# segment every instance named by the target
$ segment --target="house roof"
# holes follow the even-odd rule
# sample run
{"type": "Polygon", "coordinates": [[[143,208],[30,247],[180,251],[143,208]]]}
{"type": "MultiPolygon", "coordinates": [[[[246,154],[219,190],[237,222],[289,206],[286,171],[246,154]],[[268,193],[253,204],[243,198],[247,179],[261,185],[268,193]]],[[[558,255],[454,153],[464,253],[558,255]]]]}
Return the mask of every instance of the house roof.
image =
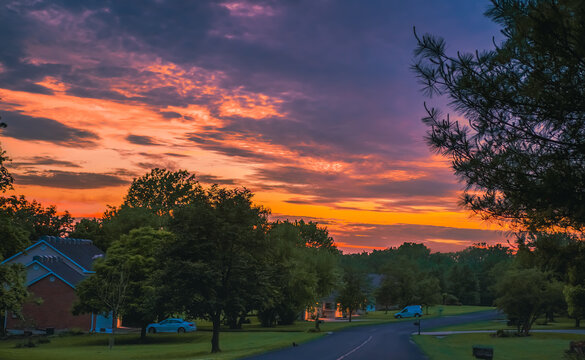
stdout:
{"type": "Polygon", "coordinates": [[[51,256],[38,256],[34,259],[46,268],[61,278],[73,287],[75,287],[79,282],[85,278],[85,276],[76,271],[67,264],[61,257],[51,256]]]}
{"type": "Polygon", "coordinates": [[[66,238],[50,236],[44,236],[38,239],[43,240],[67,257],[88,271],[92,270],[92,264],[96,258],[104,256],[104,252],[95,246],[91,240],[84,239],[66,238]]]}

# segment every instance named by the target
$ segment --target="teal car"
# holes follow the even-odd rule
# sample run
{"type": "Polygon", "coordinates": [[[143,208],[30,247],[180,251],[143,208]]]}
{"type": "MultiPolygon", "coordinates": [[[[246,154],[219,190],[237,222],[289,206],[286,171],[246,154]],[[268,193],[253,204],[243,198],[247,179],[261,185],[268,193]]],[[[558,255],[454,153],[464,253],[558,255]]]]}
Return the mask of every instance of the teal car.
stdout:
{"type": "Polygon", "coordinates": [[[423,315],[422,308],[420,305],[411,305],[406,307],[401,310],[401,311],[394,314],[394,317],[398,319],[402,318],[415,317],[419,317],[423,315]]]}
{"type": "Polygon", "coordinates": [[[152,334],[162,332],[178,333],[193,332],[197,330],[195,322],[187,322],[182,319],[178,318],[168,318],[158,323],[152,323],[147,326],[147,332],[152,334]]]}

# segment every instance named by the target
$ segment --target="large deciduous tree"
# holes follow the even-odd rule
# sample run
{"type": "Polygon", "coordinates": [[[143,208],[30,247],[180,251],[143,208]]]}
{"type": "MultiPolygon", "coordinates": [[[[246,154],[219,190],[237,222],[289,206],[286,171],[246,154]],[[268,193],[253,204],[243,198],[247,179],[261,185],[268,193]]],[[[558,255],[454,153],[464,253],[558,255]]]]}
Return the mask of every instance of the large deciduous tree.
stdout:
{"type": "Polygon", "coordinates": [[[416,60],[413,67],[428,95],[447,95],[451,105],[464,119],[454,119],[433,108],[427,108],[428,116],[422,120],[431,127],[427,139],[434,150],[450,158],[456,175],[467,183],[463,202],[470,209],[487,219],[508,221],[520,227],[533,230],[551,227],[569,227],[581,230],[585,224],[585,56],[585,8],[581,0],[551,0],[535,1],[513,0],[492,0],[492,5],[485,15],[502,26],[503,41],[492,50],[470,53],[447,54],[445,40],[429,35],[417,36],[416,60]]]}
{"type": "Polygon", "coordinates": [[[337,301],[340,305],[342,309],[346,309],[350,323],[352,320],[352,313],[357,310],[363,309],[367,306],[369,293],[370,293],[370,286],[367,274],[363,273],[352,267],[346,267],[343,272],[342,279],[342,284],[339,290],[339,293],[337,297],[337,301]]]}
{"type": "Polygon", "coordinates": [[[165,216],[170,214],[175,207],[191,203],[204,196],[203,189],[196,180],[194,175],[185,170],[173,171],[156,168],[141,177],[134,179],[124,199],[124,205],[135,208],[138,207],[149,209],[159,216],[165,216]]]}
{"type": "Polygon", "coordinates": [[[261,305],[258,314],[263,326],[272,326],[278,324],[292,324],[304,310],[320,301],[322,297],[327,296],[336,283],[337,275],[336,251],[331,243],[317,241],[328,237],[322,237],[323,231],[312,234],[321,234],[310,240],[306,232],[304,238],[301,234],[301,228],[307,225],[285,221],[272,223],[267,235],[270,249],[270,254],[267,265],[270,272],[270,282],[274,291],[270,299],[265,299],[261,305]]]}
{"type": "Polygon", "coordinates": [[[172,234],[162,230],[155,230],[151,228],[140,228],[130,231],[129,235],[123,235],[109,247],[105,258],[97,259],[94,264],[95,273],[79,283],[76,289],[78,300],[74,307],[74,313],[109,313],[112,317],[112,335],[110,339],[110,348],[114,343],[114,339],[118,318],[126,315],[143,329],[141,333],[143,339],[145,333],[146,325],[156,318],[159,303],[154,276],[158,267],[155,256],[159,254],[162,246],[171,240],[172,234]]]}
{"type": "Polygon", "coordinates": [[[62,214],[58,213],[56,207],[53,205],[45,207],[40,203],[35,200],[29,201],[22,195],[20,196],[0,197],[0,217],[5,215],[11,218],[15,225],[27,232],[31,241],[36,241],[39,237],[44,235],[55,236],[62,236],[71,231],[73,220],[70,214],[66,211],[62,214]]]}
{"type": "MultiPolygon", "coordinates": [[[[26,273],[24,266],[21,264],[0,264],[0,311],[2,323],[3,325],[7,310],[16,314],[20,314],[21,306],[25,302],[29,295],[25,285],[26,273]]],[[[0,326],[0,333],[4,332],[4,326],[0,326]]],[[[0,255],[0,263],[3,259],[0,255]]]]}
{"type": "Polygon", "coordinates": [[[159,278],[159,261],[158,256],[163,246],[174,238],[173,234],[167,231],[154,229],[147,227],[131,230],[128,235],[122,235],[119,240],[114,242],[108,250],[108,255],[117,258],[126,258],[126,263],[131,263],[128,286],[126,292],[126,301],[124,307],[124,322],[141,328],[141,340],[145,338],[147,325],[155,320],[165,312],[173,312],[166,305],[167,299],[158,291],[160,282],[165,280],[159,278]]]}
{"type": "Polygon", "coordinates": [[[532,327],[538,317],[546,313],[549,308],[554,302],[558,301],[559,296],[553,292],[562,292],[562,285],[556,280],[552,279],[550,274],[535,268],[528,269],[510,269],[503,274],[495,285],[495,290],[496,294],[495,305],[501,310],[507,314],[509,319],[516,321],[519,334],[528,335],[532,327]]]}
{"type": "Polygon", "coordinates": [[[244,188],[231,190],[212,186],[206,193],[204,198],[198,199],[188,205],[175,209],[169,227],[172,232],[176,234],[176,239],[165,246],[162,255],[165,260],[163,275],[166,280],[164,290],[175,306],[177,311],[183,311],[193,317],[204,317],[213,323],[212,352],[220,352],[219,337],[222,315],[243,303],[255,301],[264,294],[260,285],[266,283],[267,270],[264,264],[267,250],[265,232],[267,210],[252,204],[252,193],[244,188]]]}

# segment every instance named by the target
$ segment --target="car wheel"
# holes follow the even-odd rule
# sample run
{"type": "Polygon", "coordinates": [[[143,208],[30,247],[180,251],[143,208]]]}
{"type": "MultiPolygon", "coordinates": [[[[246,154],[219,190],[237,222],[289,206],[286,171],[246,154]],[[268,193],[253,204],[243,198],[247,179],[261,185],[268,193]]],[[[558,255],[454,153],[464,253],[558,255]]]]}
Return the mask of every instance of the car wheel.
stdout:
{"type": "Polygon", "coordinates": [[[185,329],[181,327],[179,328],[178,329],[178,333],[185,333],[185,329]]]}
{"type": "Polygon", "coordinates": [[[154,334],[156,333],[156,329],[152,327],[151,328],[150,327],[148,331],[150,334],[154,334]]]}
{"type": "Polygon", "coordinates": [[[397,319],[401,319],[403,317],[401,315],[397,315],[396,317],[397,319]]]}
{"type": "Polygon", "coordinates": [[[415,314],[416,319],[417,318],[420,317],[420,314],[415,314]]]}

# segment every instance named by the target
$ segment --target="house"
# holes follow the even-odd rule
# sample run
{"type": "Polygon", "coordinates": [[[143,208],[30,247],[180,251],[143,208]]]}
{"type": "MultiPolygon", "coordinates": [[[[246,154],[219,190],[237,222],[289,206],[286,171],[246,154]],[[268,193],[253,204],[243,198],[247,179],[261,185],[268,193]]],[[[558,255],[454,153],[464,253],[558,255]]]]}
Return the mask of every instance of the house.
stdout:
{"type": "Polygon", "coordinates": [[[22,313],[24,318],[19,318],[14,314],[6,313],[4,329],[51,329],[60,330],[76,328],[85,331],[93,331],[103,328],[111,327],[111,321],[103,316],[94,314],[72,315],[72,308],[76,299],[75,288],[79,282],[92,274],[92,265],[96,258],[105,256],[103,252],[94,245],[91,240],[43,236],[36,242],[23,251],[8,258],[1,263],[20,263],[26,267],[26,284],[33,300],[23,305],[22,313]]]}
{"type": "MultiPolygon", "coordinates": [[[[336,300],[338,295],[338,291],[333,291],[328,297],[321,299],[321,301],[316,304],[316,308],[312,309],[312,311],[305,310],[302,318],[305,320],[310,320],[314,318],[316,310],[319,314],[319,318],[324,319],[332,319],[345,318],[347,315],[345,310],[341,308],[340,304],[336,300]]],[[[379,274],[368,274],[367,277],[368,291],[370,295],[368,298],[368,302],[365,309],[358,309],[353,312],[353,314],[361,315],[383,308],[383,306],[376,303],[373,294],[373,292],[382,284],[383,276],[379,274]]]]}
{"type": "Polygon", "coordinates": [[[334,319],[343,317],[342,311],[339,303],[336,302],[337,292],[334,292],[327,297],[316,303],[314,308],[310,309],[305,309],[302,315],[302,320],[313,320],[316,314],[318,314],[319,319],[334,319]]]}
{"type": "Polygon", "coordinates": [[[383,308],[383,306],[379,304],[375,301],[375,297],[373,295],[374,291],[380,287],[383,280],[383,276],[379,274],[372,274],[367,274],[368,280],[370,293],[371,295],[365,310],[365,312],[372,312],[383,308]]]}

